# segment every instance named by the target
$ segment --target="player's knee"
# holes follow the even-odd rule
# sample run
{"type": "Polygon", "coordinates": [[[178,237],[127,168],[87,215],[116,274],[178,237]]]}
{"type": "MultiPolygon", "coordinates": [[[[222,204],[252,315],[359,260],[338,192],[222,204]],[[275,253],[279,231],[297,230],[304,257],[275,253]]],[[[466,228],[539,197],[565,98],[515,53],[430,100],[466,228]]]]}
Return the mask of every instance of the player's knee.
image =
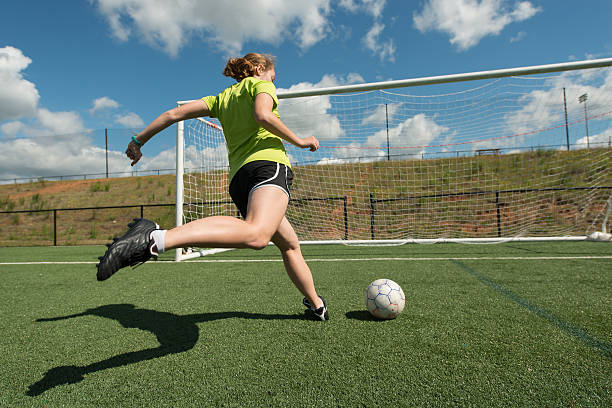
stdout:
{"type": "Polygon", "coordinates": [[[252,238],[247,242],[247,246],[251,249],[257,250],[261,250],[265,248],[269,243],[271,237],[266,234],[261,233],[257,233],[252,236],[252,238]]]}
{"type": "Polygon", "coordinates": [[[277,242],[276,244],[279,249],[283,252],[284,252],[288,253],[296,251],[301,251],[299,241],[298,239],[293,239],[291,240],[286,240],[282,242],[277,242]]]}
{"type": "Polygon", "coordinates": [[[253,241],[248,244],[249,248],[252,249],[257,250],[261,250],[265,248],[268,244],[269,243],[264,243],[264,241],[253,241]]]}

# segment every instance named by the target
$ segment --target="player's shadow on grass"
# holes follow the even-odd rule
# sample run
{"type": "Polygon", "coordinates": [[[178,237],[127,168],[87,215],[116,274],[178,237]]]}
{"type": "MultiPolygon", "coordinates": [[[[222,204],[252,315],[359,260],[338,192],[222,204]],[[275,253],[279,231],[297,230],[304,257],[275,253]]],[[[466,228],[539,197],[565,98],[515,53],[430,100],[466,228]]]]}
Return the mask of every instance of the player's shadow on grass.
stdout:
{"type": "MultiPolygon", "coordinates": [[[[124,366],[173,354],[184,352],[193,348],[199,339],[199,330],[197,323],[230,318],[276,320],[281,319],[305,319],[305,315],[299,314],[290,315],[237,312],[226,312],[183,315],[138,308],[131,304],[113,304],[90,309],[78,314],[58,317],[37,319],[36,322],[51,322],[85,316],[97,316],[117,320],[124,328],[135,328],[153,333],[157,338],[159,343],[158,347],[120,354],[110,358],[84,366],[61,366],[52,368],[46,372],[42,379],[29,386],[26,395],[31,396],[37,396],[52,388],[60,385],[77,383],[83,380],[84,375],[112,368],[124,366]]],[[[103,345],[103,339],[99,342],[103,345]]]]}

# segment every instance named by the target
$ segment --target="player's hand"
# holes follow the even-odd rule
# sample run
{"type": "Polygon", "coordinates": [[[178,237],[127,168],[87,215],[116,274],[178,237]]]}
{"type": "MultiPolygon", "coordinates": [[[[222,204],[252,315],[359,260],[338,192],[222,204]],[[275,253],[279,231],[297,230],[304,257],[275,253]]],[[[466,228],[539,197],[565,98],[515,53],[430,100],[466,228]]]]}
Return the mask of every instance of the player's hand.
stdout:
{"type": "Polygon", "coordinates": [[[133,166],[139,161],[142,156],[141,149],[140,151],[140,146],[133,141],[132,140],[129,144],[125,153],[132,161],[131,166],[133,166]]]}
{"type": "Polygon", "coordinates": [[[318,139],[313,136],[308,136],[308,137],[301,139],[301,148],[309,148],[312,152],[316,151],[319,147],[319,143],[318,139]]]}

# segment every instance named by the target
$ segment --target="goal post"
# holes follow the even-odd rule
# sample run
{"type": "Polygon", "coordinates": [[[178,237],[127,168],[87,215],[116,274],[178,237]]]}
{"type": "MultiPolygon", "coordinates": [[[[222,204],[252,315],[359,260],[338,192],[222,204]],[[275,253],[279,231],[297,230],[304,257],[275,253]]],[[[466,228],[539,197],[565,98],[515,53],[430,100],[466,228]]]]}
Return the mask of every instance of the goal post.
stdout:
{"type": "MultiPolygon", "coordinates": [[[[184,159],[184,121],[179,121],[177,124],[176,151],[175,155],[176,157],[176,196],[175,219],[175,224],[177,227],[183,225],[183,203],[184,205],[183,192],[184,186],[183,181],[184,167],[183,163],[184,159]]],[[[179,248],[175,250],[175,261],[179,262],[183,258],[182,253],[183,249],[179,248]]]]}
{"type": "MultiPolygon", "coordinates": [[[[605,204],[612,190],[612,58],[373,83],[320,88],[302,84],[278,91],[280,118],[300,137],[316,135],[322,147],[315,153],[285,145],[296,176],[287,215],[303,244],[352,244],[356,245],[449,242],[486,243],[513,240],[583,240],[597,229],[609,206],[605,204]]],[[[177,124],[177,225],[210,215],[238,215],[227,192],[228,161],[221,125],[201,118],[177,124]]],[[[208,249],[177,250],[176,260],[207,254],[208,249]]]]}

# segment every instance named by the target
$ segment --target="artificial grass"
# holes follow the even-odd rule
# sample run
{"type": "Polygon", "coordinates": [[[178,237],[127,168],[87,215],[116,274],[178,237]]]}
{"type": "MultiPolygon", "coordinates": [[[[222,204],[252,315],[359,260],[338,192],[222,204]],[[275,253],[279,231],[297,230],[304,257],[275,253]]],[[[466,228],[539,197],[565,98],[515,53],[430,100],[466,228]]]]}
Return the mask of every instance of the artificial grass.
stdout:
{"type": "MultiPolygon", "coordinates": [[[[301,297],[285,275],[281,262],[251,262],[247,260],[279,259],[277,250],[227,252],[208,258],[235,262],[148,263],[134,270],[123,270],[104,283],[95,281],[95,266],[87,264],[1,265],[2,357],[0,400],[8,406],[438,406],[607,406],[611,405],[612,331],[612,272],[609,246],[589,243],[517,243],[500,246],[432,245],[393,247],[303,247],[319,291],[329,302],[331,321],[317,323],[304,319],[301,297]],[[362,295],[369,282],[380,277],[390,278],[402,285],[407,298],[406,310],[394,321],[376,321],[365,312],[362,295]],[[557,260],[529,259],[446,259],[451,258],[565,256],[595,255],[594,259],[557,260]],[[385,257],[444,258],[435,260],[366,260],[385,257]]],[[[42,248],[27,255],[18,250],[0,249],[0,262],[45,257],[60,261],[94,260],[102,247],[42,248]]]]}

